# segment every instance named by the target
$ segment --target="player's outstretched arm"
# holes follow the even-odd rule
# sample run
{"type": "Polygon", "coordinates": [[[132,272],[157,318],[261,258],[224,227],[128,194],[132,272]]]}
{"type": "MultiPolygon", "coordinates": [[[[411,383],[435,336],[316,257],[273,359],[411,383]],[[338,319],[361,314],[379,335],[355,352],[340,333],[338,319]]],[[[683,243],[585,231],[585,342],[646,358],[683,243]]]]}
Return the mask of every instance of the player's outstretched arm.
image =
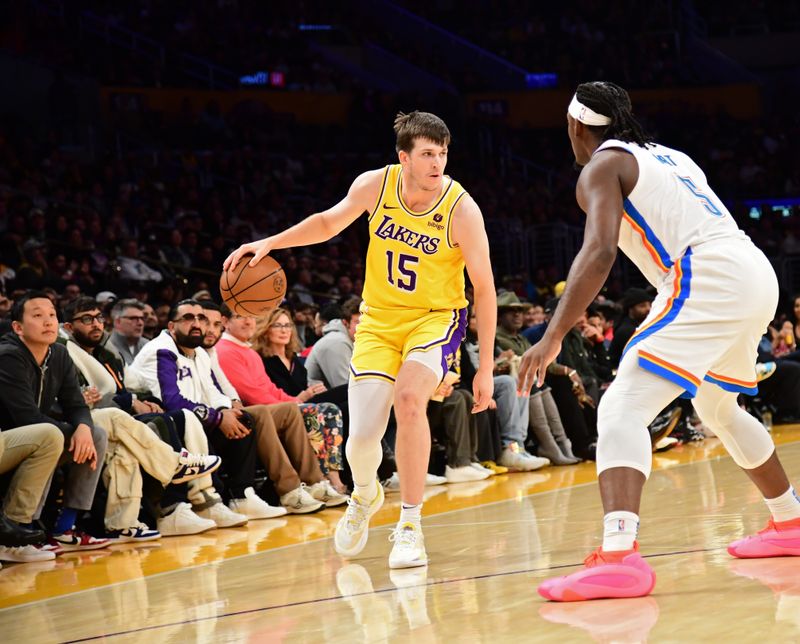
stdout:
{"type": "Polygon", "coordinates": [[[626,154],[621,152],[609,152],[594,159],[583,170],[578,181],[577,192],[578,203],[586,214],[584,242],[569,271],[566,288],[542,339],[524,354],[519,368],[519,386],[521,392],[528,393],[534,383],[542,386],[547,366],[554,361],[560,352],[562,339],[592,302],[604,284],[615,261],[623,209],[623,199],[617,154],[626,154]]]}
{"type": "Polygon", "coordinates": [[[363,213],[374,207],[380,192],[384,169],[363,172],[352,184],[345,198],[329,209],[311,215],[297,224],[275,235],[256,241],[244,244],[230,254],[224,263],[224,269],[235,267],[243,256],[251,253],[255,255],[250,262],[251,267],[255,265],[272,250],[317,244],[326,241],[339,233],[363,213]]]}
{"type": "Polygon", "coordinates": [[[469,277],[474,289],[474,305],[477,319],[479,351],[479,366],[473,382],[473,391],[475,402],[472,412],[477,413],[486,409],[492,400],[493,390],[494,347],[497,316],[496,294],[490,257],[488,241],[481,212],[476,203],[469,195],[465,195],[454,212],[452,227],[453,240],[461,250],[469,277]]]}

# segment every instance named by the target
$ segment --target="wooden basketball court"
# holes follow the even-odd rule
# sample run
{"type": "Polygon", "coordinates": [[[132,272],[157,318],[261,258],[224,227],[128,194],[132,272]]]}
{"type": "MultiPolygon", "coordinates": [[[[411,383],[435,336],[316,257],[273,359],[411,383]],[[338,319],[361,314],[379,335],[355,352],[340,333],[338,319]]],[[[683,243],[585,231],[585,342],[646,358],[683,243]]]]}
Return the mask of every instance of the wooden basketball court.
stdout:
{"type": "MultiPolygon", "coordinates": [[[[428,488],[424,525],[430,564],[427,570],[388,571],[389,532],[398,515],[399,497],[393,493],[373,522],[369,544],[360,556],[347,562],[333,552],[330,536],[342,509],[306,516],[292,516],[192,537],[166,538],[147,547],[116,546],[106,551],[61,556],[43,564],[7,564],[0,571],[0,632],[4,642],[108,641],[119,642],[391,642],[412,638],[417,642],[569,642],[800,641],[800,558],[743,561],[730,558],[724,547],[731,540],[763,527],[769,515],[758,493],[714,438],[699,445],[688,445],[658,456],[643,502],[642,551],[656,570],[659,582],[649,598],[569,604],[547,603],[536,594],[536,585],[546,577],[571,571],[599,542],[600,507],[593,464],[549,468],[543,472],[504,475],[486,481],[428,488]]],[[[800,426],[775,428],[779,452],[794,481],[800,483],[800,426]]]]}

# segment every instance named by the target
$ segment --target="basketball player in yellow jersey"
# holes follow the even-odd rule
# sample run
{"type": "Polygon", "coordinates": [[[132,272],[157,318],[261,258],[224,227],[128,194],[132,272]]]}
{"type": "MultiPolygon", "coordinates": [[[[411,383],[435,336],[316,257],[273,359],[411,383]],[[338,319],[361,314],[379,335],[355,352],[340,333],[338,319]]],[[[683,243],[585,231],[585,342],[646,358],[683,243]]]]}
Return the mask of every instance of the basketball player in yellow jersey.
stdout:
{"type": "Polygon", "coordinates": [[[330,209],[314,214],[279,234],[241,246],[225,261],[225,268],[236,265],[245,254],[253,253],[252,266],[273,250],[321,243],[336,235],[363,214],[368,213],[370,235],[361,319],[356,333],[349,390],[350,424],[346,453],[353,473],[354,491],[347,510],[336,528],[335,549],[344,556],[358,555],[367,542],[369,518],[383,505],[383,491],[375,476],[382,457],[381,441],[393,402],[397,421],[396,455],[400,479],[402,507],[399,522],[390,539],[394,544],[389,559],[390,568],[410,568],[428,564],[421,529],[421,506],[430,448],[430,432],[426,415],[427,404],[451,364],[466,328],[465,266],[474,287],[481,363],[473,383],[476,413],[487,408],[494,392],[492,379],[496,302],[488,243],[479,207],[457,182],[444,174],[451,133],[443,121],[432,113],[416,112],[397,115],[394,125],[399,163],[357,176],[345,198],[330,209]]]}

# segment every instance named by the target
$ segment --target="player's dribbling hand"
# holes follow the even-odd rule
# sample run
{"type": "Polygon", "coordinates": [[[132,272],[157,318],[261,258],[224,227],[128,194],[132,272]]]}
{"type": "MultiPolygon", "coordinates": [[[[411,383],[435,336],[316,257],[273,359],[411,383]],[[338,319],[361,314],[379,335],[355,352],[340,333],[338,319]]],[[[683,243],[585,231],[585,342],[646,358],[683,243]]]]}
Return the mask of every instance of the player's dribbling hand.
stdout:
{"type": "Polygon", "coordinates": [[[548,339],[546,336],[524,353],[520,363],[518,375],[518,394],[523,395],[529,395],[531,388],[535,385],[539,386],[543,385],[547,367],[554,361],[561,351],[561,342],[548,339]]]}
{"type": "Polygon", "coordinates": [[[472,414],[480,413],[488,408],[492,400],[494,389],[494,383],[492,370],[483,370],[479,369],[473,380],[473,388],[474,404],[472,410],[472,414]]]}
{"type": "Polygon", "coordinates": [[[244,244],[230,254],[223,264],[223,269],[235,268],[238,264],[242,257],[248,254],[252,254],[255,256],[249,261],[250,266],[254,266],[269,253],[271,249],[270,238],[264,238],[264,239],[244,244]]]}

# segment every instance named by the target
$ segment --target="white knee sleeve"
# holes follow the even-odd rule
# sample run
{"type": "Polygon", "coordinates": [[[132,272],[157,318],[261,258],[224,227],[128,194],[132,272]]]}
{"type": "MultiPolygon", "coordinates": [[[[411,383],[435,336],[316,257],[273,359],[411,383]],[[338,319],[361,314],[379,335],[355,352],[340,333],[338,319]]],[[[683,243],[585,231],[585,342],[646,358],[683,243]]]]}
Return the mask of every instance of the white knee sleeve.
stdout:
{"type": "Polygon", "coordinates": [[[744,469],[755,469],[767,461],[774,451],[774,444],[769,434],[761,423],[737,405],[737,393],[727,392],[713,384],[704,382],[699,389],[697,396],[693,401],[694,406],[703,423],[713,430],[737,464],[744,469]]]}
{"type": "Polygon", "coordinates": [[[652,446],[648,426],[659,412],[683,392],[682,388],[676,384],[639,367],[636,351],[629,351],[622,360],[616,378],[602,398],[598,410],[598,438],[596,462],[598,474],[607,469],[618,467],[629,467],[637,470],[649,477],[652,465],[652,446]]]}
{"type": "Polygon", "coordinates": [[[381,443],[386,427],[393,400],[394,388],[391,383],[377,379],[363,379],[356,381],[351,378],[348,391],[348,397],[350,417],[349,434],[345,448],[348,462],[350,466],[355,484],[365,486],[375,479],[383,454],[381,443]]]}

